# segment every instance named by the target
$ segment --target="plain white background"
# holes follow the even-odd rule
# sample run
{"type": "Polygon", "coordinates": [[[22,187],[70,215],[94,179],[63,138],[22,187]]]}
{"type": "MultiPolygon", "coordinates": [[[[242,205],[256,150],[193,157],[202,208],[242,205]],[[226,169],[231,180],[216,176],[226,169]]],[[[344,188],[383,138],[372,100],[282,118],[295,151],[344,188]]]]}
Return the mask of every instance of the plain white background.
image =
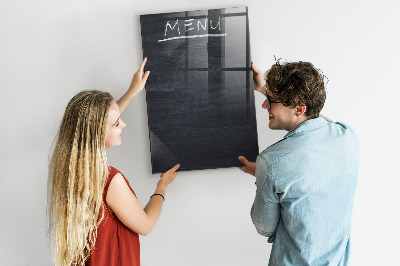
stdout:
{"type": "MultiPolygon", "coordinates": [[[[47,228],[46,207],[47,167],[49,151],[67,102],[77,92],[84,89],[109,90],[117,99],[124,93],[142,58],[139,14],[145,14],[240,6],[249,6],[249,17],[252,59],[261,70],[266,71],[274,62],[274,55],[290,61],[311,61],[329,77],[327,100],[322,113],[333,120],[345,122],[352,126],[360,138],[360,167],[352,221],[353,265],[400,265],[398,258],[399,246],[399,154],[399,70],[400,24],[398,16],[400,9],[397,1],[319,1],[315,0],[281,1],[204,0],[200,1],[74,0],[65,1],[55,0],[1,0],[0,5],[0,87],[1,91],[0,212],[0,265],[52,265],[46,233],[47,228]]],[[[266,265],[271,247],[254,229],[249,214],[255,191],[254,179],[235,168],[186,172],[181,172],[169,189],[161,218],[151,234],[141,238],[142,265],[185,266],[266,265]]],[[[141,92],[132,102],[123,117],[127,125],[123,133],[123,145],[107,151],[110,164],[121,170],[128,178],[143,206],[154,191],[158,176],[151,173],[145,92],[141,92]]],[[[256,106],[260,151],[279,139],[286,133],[268,130],[267,112],[261,108],[263,97],[256,94],[256,106]]]]}

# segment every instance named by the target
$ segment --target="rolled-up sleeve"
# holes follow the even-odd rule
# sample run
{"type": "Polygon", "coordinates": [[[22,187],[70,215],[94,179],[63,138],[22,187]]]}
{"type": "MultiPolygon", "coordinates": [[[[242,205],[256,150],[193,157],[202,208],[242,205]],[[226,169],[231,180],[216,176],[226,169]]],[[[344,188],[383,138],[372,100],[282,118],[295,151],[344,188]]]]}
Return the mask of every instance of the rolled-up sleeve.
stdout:
{"type": "Polygon", "coordinates": [[[276,192],[276,187],[274,182],[272,178],[273,173],[271,171],[270,166],[262,155],[258,155],[256,162],[256,181],[257,189],[255,198],[254,203],[254,209],[251,217],[254,224],[256,228],[258,233],[266,237],[269,237],[268,242],[273,242],[275,238],[275,234],[278,224],[280,217],[280,211],[279,198],[276,192]]]}

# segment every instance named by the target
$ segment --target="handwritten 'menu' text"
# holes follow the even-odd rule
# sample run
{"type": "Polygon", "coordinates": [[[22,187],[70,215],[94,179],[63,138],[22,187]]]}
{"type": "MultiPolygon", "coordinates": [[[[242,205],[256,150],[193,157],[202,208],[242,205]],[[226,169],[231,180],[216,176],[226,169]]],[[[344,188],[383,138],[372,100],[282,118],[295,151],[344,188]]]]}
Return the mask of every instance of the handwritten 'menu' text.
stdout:
{"type": "Polygon", "coordinates": [[[177,20],[173,22],[167,21],[166,24],[165,29],[164,36],[170,35],[171,33],[175,33],[174,36],[176,36],[176,33],[181,34],[182,34],[189,31],[195,31],[199,32],[203,31],[207,31],[209,26],[212,30],[218,30],[216,31],[221,32],[221,21],[220,17],[217,18],[219,19],[215,22],[207,17],[203,19],[189,19],[181,20],[184,23],[180,23],[179,19],[175,19],[177,20]]]}

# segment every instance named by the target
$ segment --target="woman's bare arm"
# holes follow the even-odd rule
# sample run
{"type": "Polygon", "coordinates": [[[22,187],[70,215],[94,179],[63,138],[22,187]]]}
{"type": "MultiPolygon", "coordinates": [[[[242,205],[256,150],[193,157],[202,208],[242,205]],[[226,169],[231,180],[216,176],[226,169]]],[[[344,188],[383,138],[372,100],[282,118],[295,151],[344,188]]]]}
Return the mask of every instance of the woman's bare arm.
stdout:
{"type": "MultiPolygon", "coordinates": [[[[144,209],[143,209],[136,197],[131,191],[122,175],[119,172],[112,180],[109,187],[106,200],[109,206],[122,223],[136,233],[143,235],[150,233],[157,221],[161,213],[164,199],[158,195],[152,196],[144,209]]],[[[178,172],[176,172],[180,165],[178,164],[163,174],[161,176],[154,194],[162,194],[164,197],[168,186],[175,178],[178,172]]]]}

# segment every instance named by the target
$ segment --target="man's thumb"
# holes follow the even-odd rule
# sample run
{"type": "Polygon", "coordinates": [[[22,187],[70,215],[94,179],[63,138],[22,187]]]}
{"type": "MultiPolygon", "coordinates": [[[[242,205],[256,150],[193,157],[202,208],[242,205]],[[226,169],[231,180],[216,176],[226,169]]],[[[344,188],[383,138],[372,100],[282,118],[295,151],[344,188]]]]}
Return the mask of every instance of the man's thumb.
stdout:
{"type": "Polygon", "coordinates": [[[240,162],[247,166],[247,164],[250,162],[243,156],[239,156],[238,159],[240,162]]]}

